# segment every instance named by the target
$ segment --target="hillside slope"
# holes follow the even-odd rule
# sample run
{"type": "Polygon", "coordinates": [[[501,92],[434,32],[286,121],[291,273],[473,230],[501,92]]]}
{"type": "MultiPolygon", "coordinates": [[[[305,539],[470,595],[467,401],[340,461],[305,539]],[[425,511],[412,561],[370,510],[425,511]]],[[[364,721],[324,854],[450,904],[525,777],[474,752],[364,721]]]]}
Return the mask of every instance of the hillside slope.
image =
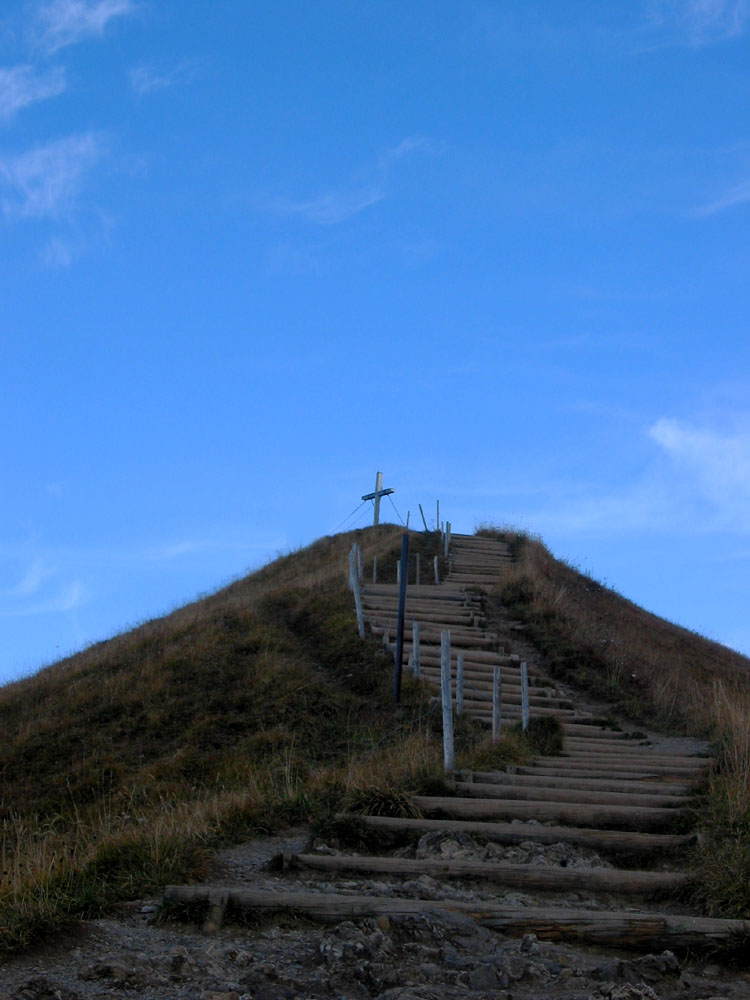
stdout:
{"type": "MultiPolygon", "coordinates": [[[[0,905],[0,952],[17,950],[71,916],[96,914],[115,900],[132,898],[200,872],[212,846],[324,815],[359,788],[386,785],[420,791],[441,781],[441,755],[426,689],[405,679],[403,705],[393,706],[390,690],[391,661],[377,640],[357,638],[353,604],[345,583],[348,552],[354,539],[362,545],[367,573],[377,555],[379,581],[394,581],[401,531],[386,525],[323,539],[173,613],[94,646],[0,691],[0,757],[3,769],[0,905]]],[[[727,829],[750,831],[750,808],[747,801],[748,660],[645,612],[554,559],[539,542],[506,533],[516,558],[487,604],[509,605],[545,656],[550,671],[601,694],[617,697],[632,716],[665,721],[698,734],[724,735],[724,786],[717,786],[714,832],[724,845],[727,829]]],[[[737,856],[707,898],[707,906],[725,913],[729,891],[748,860],[737,856]]],[[[431,559],[440,546],[436,534],[412,533],[412,549],[431,559]]]]}
{"type": "MultiPolygon", "coordinates": [[[[398,708],[391,703],[387,656],[376,640],[359,641],[346,576],[350,544],[358,540],[368,561],[378,556],[380,578],[394,578],[401,532],[393,525],[324,538],[305,549],[281,558],[209,596],[66,659],[0,691],[2,874],[0,881],[0,950],[13,950],[70,914],[95,913],[114,899],[132,896],[200,868],[208,845],[308,818],[365,766],[374,747],[398,746],[401,760],[405,742],[419,739],[420,691],[398,708]]],[[[415,546],[430,556],[436,551],[436,535],[415,536],[415,546]]]]}

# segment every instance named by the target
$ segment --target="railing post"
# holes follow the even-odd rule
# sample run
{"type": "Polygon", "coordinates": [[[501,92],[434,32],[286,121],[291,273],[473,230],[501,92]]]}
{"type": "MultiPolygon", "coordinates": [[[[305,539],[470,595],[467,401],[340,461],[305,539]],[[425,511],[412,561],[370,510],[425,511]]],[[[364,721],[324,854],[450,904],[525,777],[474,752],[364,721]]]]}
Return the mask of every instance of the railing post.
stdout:
{"type": "Polygon", "coordinates": [[[415,555],[415,585],[418,586],[420,585],[420,568],[421,570],[420,561],[420,554],[418,551],[415,555]]]}
{"type": "Polygon", "coordinates": [[[464,693],[463,689],[464,677],[464,653],[457,653],[457,660],[456,687],[456,711],[457,715],[463,714],[464,700],[464,693]]]}
{"type": "Polygon", "coordinates": [[[435,584],[438,585],[439,583],[439,561],[438,556],[435,556],[433,561],[434,563],[434,568],[435,584]]]}
{"type": "Polygon", "coordinates": [[[408,572],[409,540],[409,534],[405,532],[402,536],[402,547],[400,565],[405,568],[399,575],[399,593],[396,646],[394,668],[394,683],[393,692],[395,701],[400,702],[403,650],[405,610],[408,572]]]}
{"type": "Polygon", "coordinates": [[[529,696],[528,679],[527,664],[525,661],[521,663],[521,679],[522,711],[522,728],[524,731],[528,729],[529,721],[529,696]]]}
{"type": "Polygon", "coordinates": [[[360,585],[357,564],[357,560],[354,548],[351,549],[349,559],[349,583],[354,595],[357,618],[359,637],[364,639],[365,635],[363,612],[361,598],[360,585]]]}
{"type": "Polygon", "coordinates": [[[493,691],[492,714],[492,741],[497,742],[500,736],[501,726],[501,690],[502,676],[500,666],[495,666],[493,672],[493,691]]]}
{"type": "Polygon", "coordinates": [[[453,734],[452,700],[450,662],[451,655],[450,650],[450,630],[442,630],[441,635],[441,685],[443,728],[444,770],[446,774],[454,771],[455,765],[453,734]]]}
{"type": "Polygon", "coordinates": [[[373,569],[372,580],[373,584],[377,584],[377,556],[373,556],[373,569]]]}
{"type": "Polygon", "coordinates": [[[421,673],[420,654],[420,626],[418,621],[413,621],[413,658],[412,662],[413,666],[413,674],[415,678],[419,678],[421,673]]]}

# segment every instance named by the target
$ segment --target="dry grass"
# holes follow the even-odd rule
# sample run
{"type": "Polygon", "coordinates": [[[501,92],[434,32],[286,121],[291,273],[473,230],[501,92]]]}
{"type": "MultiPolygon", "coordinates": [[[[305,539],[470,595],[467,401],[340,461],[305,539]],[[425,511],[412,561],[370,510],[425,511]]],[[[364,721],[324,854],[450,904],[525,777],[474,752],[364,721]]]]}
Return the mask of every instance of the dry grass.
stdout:
{"type": "MultiPolygon", "coordinates": [[[[0,691],[0,753],[5,765],[0,811],[2,876],[0,880],[0,953],[18,950],[73,917],[97,914],[114,901],[157,891],[164,883],[199,876],[210,847],[334,812],[356,790],[412,784],[437,761],[423,689],[406,683],[401,707],[391,703],[391,662],[376,640],[358,640],[351,596],[345,586],[352,540],[363,545],[366,570],[377,555],[381,580],[395,577],[401,530],[385,525],[321,540],[303,551],[283,556],[262,570],[182,609],[80,653],[0,691]]],[[[436,547],[435,536],[413,536],[414,546],[429,555],[436,547]]]]}
{"type": "Polygon", "coordinates": [[[699,808],[704,837],[693,859],[697,898],[710,913],[746,917],[750,915],[750,659],[649,613],[603,585],[554,558],[538,538],[485,525],[483,531],[509,540],[517,560],[507,567],[494,599],[527,624],[527,634],[544,655],[546,666],[552,674],[614,703],[615,709],[636,720],[684,734],[713,739],[719,749],[718,765],[699,808]]]}

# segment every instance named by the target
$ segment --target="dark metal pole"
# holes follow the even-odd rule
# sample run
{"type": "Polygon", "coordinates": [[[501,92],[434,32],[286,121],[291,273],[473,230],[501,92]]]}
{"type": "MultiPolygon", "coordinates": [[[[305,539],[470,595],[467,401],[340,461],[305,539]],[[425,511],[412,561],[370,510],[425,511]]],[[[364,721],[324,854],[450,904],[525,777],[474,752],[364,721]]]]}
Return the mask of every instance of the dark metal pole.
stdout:
{"type": "Polygon", "coordinates": [[[393,691],[395,703],[400,701],[403,652],[405,611],[408,576],[409,534],[405,533],[402,537],[401,564],[396,645],[394,667],[394,682],[393,691]]]}

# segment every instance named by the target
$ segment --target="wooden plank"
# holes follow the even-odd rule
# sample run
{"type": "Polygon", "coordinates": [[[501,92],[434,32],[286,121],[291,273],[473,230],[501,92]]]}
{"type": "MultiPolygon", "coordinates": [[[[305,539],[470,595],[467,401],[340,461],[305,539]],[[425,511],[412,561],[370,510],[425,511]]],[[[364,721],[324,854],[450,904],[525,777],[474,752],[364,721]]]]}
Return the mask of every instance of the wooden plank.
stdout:
{"type": "Polygon", "coordinates": [[[650,769],[645,761],[641,768],[627,769],[613,769],[594,767],[588,768],[584,767],[574,768],[556,767],[551,764],[540,765],[536,763],[523,764],[516,767],[516,773],[523,774],[531,773],[549,777],[559,776],[559,777],[607,779],[650,781],[666,784],[677,783],[695,783],[694,776],[681,772],[675,775],[650,769]]]}
{"type": "MultiPolygon", "coordinates": [[[[549,790],[549,795],[545,797],[544,802],[593,804],[626,805],[665,808],[684,807],[689,800],[686,796],[662,795],[652,795],[637,791],[623,791],[619,792],[589,789],[573,789],[556,787],[549,790]]],[[[548,789],[544,788],[513,785],[472,782],[457,782],[455,788],[461,795],[483,798],[494,798],[510,800],[525,800],[538,802],[548,789]]]]}
{"type": "Polygon", "coordinates": [[[371,828],[389,832],[398,831],[419,835],[424,833],[439,831],[462,833],[479,836],[494,842],[506,844],[518,844],[528,841],[546,844],[563,842],[607,852],[666,853],[682,849],[695,841],[694,835],[676,834],[663,834],[622,830],[601,830],[570,826],[549,826],[536,823],[509,823],[468,820],[386,817],[378,816],[355,816],[348,814],[339,814],[338,818],[354,819],[371,828]]]}
{"type": "Polygon", "coordinates": [[[467,775],[466,780],[506,786],[511,785],[530,787],[557,789],[583,789],[611,791],[638,791],[653,795],[690,795],[690,786],[685,784],[663,783],[635,779],[631,780],[616,780],[605,778],[540,776],[535,774],[533,768],[527,768],[519,765],[513,772],[458,772],[458,779],[461,780],[461,775],[467,775]]]}
{"type": "Polygon", "coordinates": [[[252,889],[232,889],[203,885],[199,886],[167,886],[164,892],[164,901],[185,903],[211,901],[217,894],[227,893],[229,901],[235,905],[265,913],[295,913],[326,922],[339,922],[344,919],[441,912],[459,913],[497,931],[515,936],[533,933],[545,940],[585,941],[637,948],[708,948],[749,933],[750,924],[737,920],[689,917],[662,913],[507,906],[479,901],[427,900],[301,892],[280,892],[252,889]]]}
{"type": "Polygon", "coordinates": [[[711,764],[710,760],[696,765],[664,763],[657,759],[656,756],[645,751],[641,756],[635,758],[613,759],[594,752],[574,756],[564,753],[558,756],[536,757],[536,763],[540,766],[553,766],[560,769],[581,770],[604,770],[614,774],[622,771],[645,770],[652,772],[697,777],[711,764]]]}
{"type": "Polygon", "coordinates": [[[425,874],[442,878],[477,878],[528,891],[541,890],[558,892],[584,890],[612,892],[641,896],[652,896],[672,892],[687,885],[688,877],[684,872],[660,872],[612,869],[594,869],[538,865],[522,865],[497,862],[479,862],[456,859],[408,859],[392,857],[301,854],[290,856],[290,863],[322,871],[344,871],[394,874],[415,877],[425,874]]]}
{"type": "Polygon", "coordinates": [[[490,818],[515,818],[568,823],[574,825],[608,827],[629,827],[639,830],[649,830],[662,828],[673,823],[678,815],[674,809],[669,808],[565,803],[561,802],[507,800],[491,798],[468,798],[444,796],[414,796],[415,805],[425,814],[442,813],[450,817],[471,819],[490,818]]]}

